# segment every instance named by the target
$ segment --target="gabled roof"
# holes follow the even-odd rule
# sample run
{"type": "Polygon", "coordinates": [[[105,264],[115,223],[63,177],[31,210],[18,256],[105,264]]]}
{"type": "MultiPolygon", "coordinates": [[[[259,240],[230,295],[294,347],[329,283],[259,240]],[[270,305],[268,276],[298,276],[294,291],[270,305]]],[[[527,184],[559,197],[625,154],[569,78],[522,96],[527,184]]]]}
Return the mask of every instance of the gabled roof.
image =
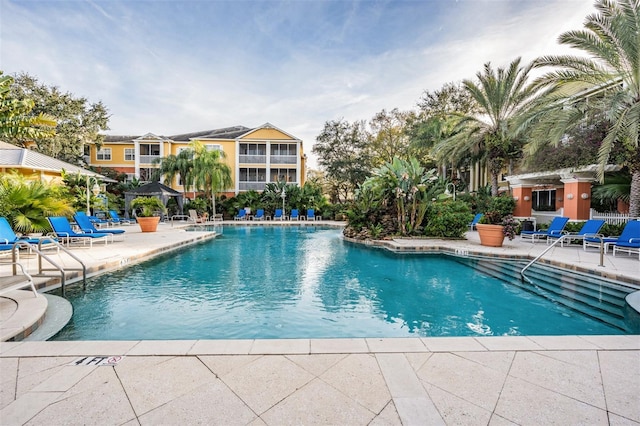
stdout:
{"type": "Polygon", "coordinates": [[[253,132],[263,129],[272,129],[280,132],[284,134],[293,140],[299,140],[299,139],[285,131],[281,129],[280,129],[268,122],[267,123],[252,129],[248,129],[246,130],[248,131],[243,134],[238,136],[238,138],[242,138],[247,136],[251,134],[253,132]]]}
{"type": "Polygon", "coordinates": [[[182,197],[181,193],[157,181],[154,181],[136,188],[134,188],[124,193],[127,195],[146,196],[158,195],[173,196],[178,196],[182,197]]]}
{"type": "Polygon", "coordinates": [[[50,172],[59,173],[63,170],[70,173],[78,173],[84,176],[96,177],[101,180],[109,182],[115,182],[115,181],[95,172],[82,168],[35,151],[20,147],[1,141],[0,142],[0,167],[20,169],[26,169],[50,172]]]}
{"type": "Polygon", "coordinates": [[[190,141],[196,139],[228,139],[232,140],[245,133],[251,129],[241,125],[218,129],[204,131],[172,136],[171,139],[175,141],[190,141]]]}

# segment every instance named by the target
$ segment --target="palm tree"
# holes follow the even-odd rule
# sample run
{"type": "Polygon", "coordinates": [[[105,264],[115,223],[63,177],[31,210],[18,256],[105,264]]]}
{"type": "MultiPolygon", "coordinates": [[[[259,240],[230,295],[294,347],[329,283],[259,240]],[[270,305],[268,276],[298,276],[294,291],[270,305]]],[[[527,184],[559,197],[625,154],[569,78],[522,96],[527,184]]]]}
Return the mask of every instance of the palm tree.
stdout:
{"type": "Polygon", "coordinates": [[[224,152],[216,150],[208,151],[200,142],[194,141],[192,145],[195,155],[193,162],[193,166],[192,175],[194,184],[197,190],[202,190],[206,193],[211,195],[213,215],[216,215],[216,208],[215,197],[216,193],[228,188],[233,184],[230,167],[221,160],[225,157],[224,152]]]}
{"type": "Polygon", "coordinates": [[[165,176],[167,182],[173,182],[174,178],[178,175],[181,177],[183,188],[183,197],[188,192],[192,184],[193,178],[192,174],[194,166],[194,151],[191,149],[184,149],[176,155],[172,155],[156,160],[160,165],[159,170],[158,170],[161,176],[165,176]]]}
{"type": "Polygon", "coordinates": [[[483,72],[476,73],[479,85],[470,80],[463,80],[463,86],[477,104],[477,111],[467,115],[459,115],[459,121],[452,136],[437,144],[434,151],[440,160],[455,163],[464,158],[474,156],[487,163],[491,178],[492,195],[498,195],[498,175],[504,168],[506,160],[518,157],[521,150],[521,119],[536,106],[536,102],[544,95],[531,84],[526,83],[533,64],[521,68],[520,64],[521,58],[516,58],[507,69],[499,68],[495,72],[490,63],[485,64],[483,72]]]}
{"type": "Polygon", "coordinates": [[[2,75],[2,71],[0,71],[0,137],[37,139],[51,137],[55,134],[56,120],[49,116],[44,114],[36,115],[30,115],[35,105],[34,101],[29,99],[21,100],[14,99],[9,97],[10,89],[14,81],[12,77],[2,75]]]}
{"type": "Polygon", "coordinates": [[[626,153],[625,159],[632,176],[630,195],[630,216],[640,216],[640,148],[638,143],[640,126],[640,0],[598,0],[595,4],[598,13],[590,15],[586,18],[584,30],[569,31],[560,35],[558,42],[581,50],[589,57],[581,57],[565,55],[541,57],[534,62],[536,67],[554,66],[560,69],[549,72],[538,79],[536,83],[554,88],[559,99],[569,100],[574,99],[572,103],[557,103],[555,108],[547,116],[553,115],[553,120],[542,120],[541,130],[537,134],[545,133],[546,137],[537,137],[527,148],[530,153],[534,153],[541,146],[548,143],[558,143],[568,128],[575,126],[588,110],[604,113],[610,125],[600,147],[598,155],[598,178],[603,181],[605,167],[614,146],[621,145],[626,153]],[[591,100],[579,95],[586,90],[596,94],[591,100]]]}

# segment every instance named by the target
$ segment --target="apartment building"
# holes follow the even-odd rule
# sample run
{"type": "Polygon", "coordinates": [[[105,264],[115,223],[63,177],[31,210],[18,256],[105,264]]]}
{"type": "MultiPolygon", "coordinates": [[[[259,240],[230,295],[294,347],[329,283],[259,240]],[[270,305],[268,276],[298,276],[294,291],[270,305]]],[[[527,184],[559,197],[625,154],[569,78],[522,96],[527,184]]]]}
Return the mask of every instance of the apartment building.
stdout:
{"type": "MultiPolygon", "coordinates": [[[[192,142],[197,141],[210,150],[218,150],[224,153],[224,160],[232,171],[233,186],[222,191],[229,195],[235,195],[243,191],[253,190],[262,191],[268,182],[280,182],[285,181],[290,184],[304,185],[305,179],[305,157],[302,140],[266,122],[266,124],[255,128],[237,126],[171,136],[161,136],[150,133],[140,136],[107,136],[104,143],[98,150],[96,146],[88,147],[87,157],[90,165],[111,168],[127,174],[129,179],[136,178],[143,182],[150,181],[154,171],[158,166],[156,160],[172,154],[176,155],[182,150],[189,148],[192,142]]],[[[176,177],[173,182],[164,183],[181,192],[183,188],[180,177],[176,177]]]]}

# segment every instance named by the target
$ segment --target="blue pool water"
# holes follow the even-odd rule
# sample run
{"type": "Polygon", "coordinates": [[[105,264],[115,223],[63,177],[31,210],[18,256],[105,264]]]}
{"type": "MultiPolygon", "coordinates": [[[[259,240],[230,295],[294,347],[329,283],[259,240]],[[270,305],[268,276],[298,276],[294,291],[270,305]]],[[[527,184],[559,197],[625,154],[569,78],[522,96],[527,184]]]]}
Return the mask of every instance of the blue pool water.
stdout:
{"type": "Polygon", "coordinates": [[[79,288],[67,289],[67,295],[74,308],[73,319],[53,340],[213,339],[384,337],[509,335],[620,334],[620,330],[551,302],[541,297],[485,275],[447,256],[429,255],[396,255],[385,251],[352,245],[341,240],[340,230],[309,227],[225,227],[223,236],[170,255],[90,280],[86,293],[79,288]]]}

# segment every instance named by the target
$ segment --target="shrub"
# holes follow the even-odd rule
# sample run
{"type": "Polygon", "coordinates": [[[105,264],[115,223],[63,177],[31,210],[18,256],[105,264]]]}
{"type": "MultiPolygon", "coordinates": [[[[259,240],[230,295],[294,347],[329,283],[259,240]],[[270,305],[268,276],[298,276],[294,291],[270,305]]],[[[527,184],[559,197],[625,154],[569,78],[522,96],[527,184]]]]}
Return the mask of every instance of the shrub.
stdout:
{"type": "Polygon", "coordinates": [[[473,218],[470,208],[465,202],[459,201],[447,201],[443,202],[430,203],[427,213],[427,222],[424,231],[427,236],[446,238],[462,238],[468,229],[470,223],[473,218]]]}

